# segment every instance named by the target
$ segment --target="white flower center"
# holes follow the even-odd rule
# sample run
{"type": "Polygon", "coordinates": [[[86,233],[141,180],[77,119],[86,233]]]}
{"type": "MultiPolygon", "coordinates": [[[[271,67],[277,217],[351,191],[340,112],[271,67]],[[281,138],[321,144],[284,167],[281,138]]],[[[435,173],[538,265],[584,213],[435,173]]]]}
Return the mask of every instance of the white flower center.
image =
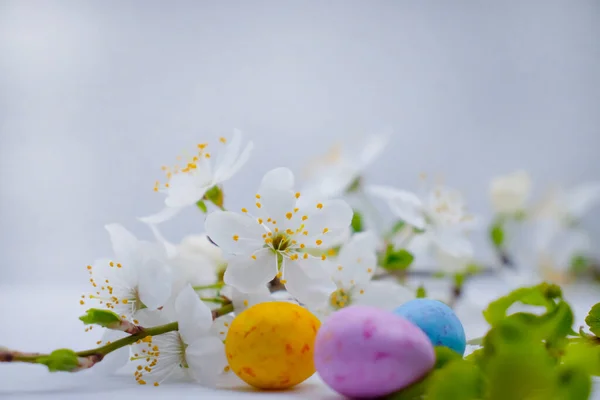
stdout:
{"type": "Polygon", "coordinates": [[[130,359],[131,361],[142,360],[146,363],[137,366],[134,376],[137,382],[143,386],[147,383],[143,376],[153,377],[153,385],[158,386],[179,368],[188,368],[185,356],[186,345],[178,332],[168,332],[168,333],[160,335],[155,338],[149,336],[137,342],[136,352],[130,359]]]}

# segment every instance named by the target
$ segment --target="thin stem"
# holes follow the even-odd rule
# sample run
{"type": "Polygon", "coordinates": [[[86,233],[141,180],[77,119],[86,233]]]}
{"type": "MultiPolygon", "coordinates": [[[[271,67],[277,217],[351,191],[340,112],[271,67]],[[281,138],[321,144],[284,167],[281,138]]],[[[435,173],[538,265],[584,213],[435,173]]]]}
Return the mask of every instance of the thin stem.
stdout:
{"type": "Polygon", "coordinates": [[[197,286],[192,286],[193,290],[196,291],[211,289],[219,289],[223,288],[224,284],[224,282],[217,282],[217,283],[209,285],[197,286]]]}
{"type": "Polygon", "coordinates": [[[126,337],[97,348],[79,352],[76,354],[79,356],[84,357],[97,354],[104,356],[118,349],[134,343],[148,336],[154,336],[178,330],[178,322],[173,322],[171,323],[149,328],[143,328],[139,333],[132,335],[126,337]]]}
{"type": "MultiPolygon", "coordinates": [[[[78,357],[92,361],[84,367],[88,368],[99,362],[108,354],[123,347],[134,344],[136,342],[149,336],[155,336],[178,330],[178,322],[173,322],[168,324],[146,328],[140,327],[139,332],[128,336],[108,344],[92,349],[82,351],[75,353],[78,357]]],[[[0,362],[11,362],[40,363],[41,359],[49,356],[49,354],[35,353],[25,353],[7,350],[0,350],[0,362]]],[[[213,320],[221,316],[231,313],[233,310],[233,304],[229,303],[224,305],[218,309],[212,311],[212,316],[213,320]]],[[[74,369],[73,373],[80,369],[74,369]]]]}
{"type": "Polygon", "coordinates": [[[228,300],[224,298],[214,297],[201,297],[200,299],[205,302],[215,303],[222,304],[223,304],[229,301],[228,300]]]}

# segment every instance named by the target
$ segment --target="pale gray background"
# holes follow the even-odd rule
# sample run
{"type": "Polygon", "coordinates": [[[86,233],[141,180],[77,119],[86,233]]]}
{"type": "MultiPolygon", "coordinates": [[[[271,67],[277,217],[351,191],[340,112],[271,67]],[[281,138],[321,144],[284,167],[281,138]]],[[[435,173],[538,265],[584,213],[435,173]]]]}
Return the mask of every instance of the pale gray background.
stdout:
{"type": "MultiPolygon", "coordinates": [[[[388,150],[368,173],[373,182],[415,188],[419,172],[444,173],[447,182],[465,190],[474,211],[488,216],[487,184],[491,176],[524,167],[532,172],[538,190],[554,182],[568,185],[600,178],[600,2],[592,0],[568,1],[120,1],[0,1],[0,281],[40,280],[85,280],[85,265],[110,251],[103,224],[119,221],[143,237],[150,233],[134,219],[161,209],[163,197],[152,192],[153,183],[160,175],[160,164],[175,162],[175,155],[203,139],[213,139],[238,127],[254,139],[257,148],[246,168],[227,185],[229,205],[237,210],[253,192],[261,175],[271,167],[288,166],[296,171],[338,139],[349,139],[390,126],[396,131],[388,150]]],[[[192,210],[164,229],[175,240],[199,227],[203,218],[192,210]]],[[[598,211],[587,224],[600,237],[598,211]]]]}

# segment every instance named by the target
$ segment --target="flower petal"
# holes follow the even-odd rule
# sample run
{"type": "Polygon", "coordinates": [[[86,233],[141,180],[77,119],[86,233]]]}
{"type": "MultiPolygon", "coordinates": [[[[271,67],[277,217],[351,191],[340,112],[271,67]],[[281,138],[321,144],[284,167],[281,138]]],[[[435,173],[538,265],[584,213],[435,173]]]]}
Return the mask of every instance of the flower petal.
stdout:
{"type": "Polygon", "coordinates": [[[158,224],[166,221],[171,219],[179,213],[183,208],[181,207],[164,207],[161,211],[155,214],[145,217],[137,218],[142,222],[148,224],[158,224]]]}
{"type": "MultiPolygon", "coordinates": [[[[349,227],[353,216],[352,208],[343,200],[335,199],[315,204],[307,210],[301,210],[301,212],[307,212],[308,219],[305,222],[305,230],[308,231],[308,239],[307,246],[314,246],[313,240],[320,239],[324,242],[330,239],[334,239],[338,235],[349,227]]],[[[322,246],[327,246],[327,243],[323,243],[322,246]]]]}
{"type": "Polygon", "coordinates": [[[352,290],[351,297],[352,305],[363,305],[377,307],[382,309],[391,311],[406,302],[413,299],[415,296],[413,292],[407,288],[393,282],[378,281],[371,282],[366,285],[358,285],[352,290]]]}
{"type": "Polygon", "coordinates": [[[105,227],[109,234],[116,260],[115,261],[131,268],[135,268],[141,264],[142,256],[139,247],[139,242],[137,238],[120,224],[107,224],[105,227]]]}
{"type": "Polygon", "coordinates": [[[474,251],[473,246],[464,233],[456,231],[452,229],[441,229],[433,232],[431,237],[434,243],[445,252],[454,257],[468,257],[472,256],[474,251]]]}
{"type": "Polygon", "coordinates": [[[200,171],[203,169],[198,169],[196,173],[180,173],[173,175],[169,182],[169,187],[167,190],[167,196],[164,203],[169,207],[186,207],[194,204],[203,197],[206,192],[211,186],[211,180],[209,175],[200,171]]]}
{"type": "Polygon", "coordinates": [[[252,306],[260,303],[272,301],[269,290],[265,285],[255,292],[249,293],[245,293],[233,288],[231,292],[231,300],[233,304],[235,312],[239,313],[252,306]]]}
{"type": "Polygon", "coordinates": [[[247,162],[254,147],[253,142],[248,142],[242,152],[238,152],[241,145],[241,132],[238,130],[234,130],[234,137],[230,146],[233,147],[234,142],[237,140],[240,144],[236,143],[237,147],[233,153],[233,148],[226,151],[231,154],[227,160],[224,160],[223,164],[217,166],[215,170],[214,180],[217,184],[230,178],[241,169],[246,162],[247,162]]]}
{"type": "Polygon", "coordinates": [[[210,309],[203,303],[190,285],[188,285],[179,292],[175,301],[175,310],[179,327],[179,332],[186,343],[190,343],[200,336],[208,332],[212,324],[212,315],[210,309]]]}
{"type": "Polygon", "coordinates": [[[289,260],[285,260],[283,275],[288,292],[302,303],[316,306],[328,301],[330,294],[337,289],[330,277],[318,262],[310,258],[305,260],[303,259],[295,261],[289,260]]]}
{"type": "Polygon", "coordinates": [[[185,352],[186,360],[188,364],[190,373],[194,380],[207,387],[215,387],[219,376],[228,364],[226,359],[224,345],[217,337],[204,337],[189,343],[185,352]]]}
{"type": "Polygon", "coordinates": [[[367,283],[371,278],[374,273],[377,266],[377,257],[376,253],[377,237],[371,232],[364,232],[353,235],[348,243],[344,245],[334,263],[333,274],[333,278],[335,282],[341,282],[344,287],[350,284],[358,284],[367,283]]]}
{"type": "Polygon", "coordinates": [[[168,258],[172,258],[176,257],[178,252],[176,246],[168,241],[162,234],[159,229],[157,225],[153,224],[147,224],[157,241],[163,245],[168,258]]]}
{"type": "Polygon", "coordinates": [[[258,214],[265,217],[278,222],[276,226],[283,230],[289,227],[292,222],[285,216],[287,215],[292,217],[295,215],[293,211],[296,205],[296,199],[293,191],[289,190],[283,190],[270,187],[260,191],[259,193],[261,197],[258,201],[261,205],[258,214]]]}
{"type": "Polygon", "coordinates": [[[138,288],[140,300],[150,309],[155,309],[164,305],[171,295],[172,281],[172,274],[168,266],[161,259],[150,259],[145,262],[143,266],[143,270],[139,271],[138,284],[138,288]]]}
{"type": "Polygon", "coordinates": [[[287,168],[282,167],[269,170],[263,177],[260,185],[259,192],[269,189],[286,190],[292,190],[294,186],[294,176],[291,170],[287,168]]]}
{"type": "Polygon", "coordinates": [[[263,247],[264,242],[262,235],[266,233],[265,228],[258,224],[256,220],[246,215],[242,215],[226,211],[215,211],[207,216],[205,223],[205,228],[210,239],[226,252],[234,255],[245,254],[249,254],[263,247]]]}
{"type": "Polygon", "coordinates": [[[371,164],[383,151],[389,142],[389,140],[391,133],[386,133],[381,134],[371,135],[367,137],[362,146],[360,154],[358,158],[358,162],[361,170],[371,164]]]}
{"type": "Polygon", "coordinates": [[[580,218],[592,208],[600,199],[600,182],[595,182],[593,183],[589,183],[578,186],[569,192],[566,196],[566,208],[571,217],[580,218]]]}
{"type": "Polygon", "coordinates": [[[224,275],[224,282],[228,285],[232,286],[241,291],[249,293],[258,291],[274,278],[277,273],[277,263],[275,254],[269,249],[264,248],[254,253],[255,259],[248,255],[235,256],[230,260],[224,275]]]}
{"type": "Polygon", "coordinates": [[[407,223],[419,229],[424,229],[426,222],[422,210],[424,205],[417,195],[411,192],[400,190],[385,186],[375,186],[377,185],[367,187],[367,192],[375,196],[383,199],[387,201],[390,208],[393,213],[407,223]]]}
{"type": "Polygon", "coordinates": [[[220,340],[225,341],[229,328],[235,317],[231,314],[227,314],[218,318],[214,320],[209,331],[210,334],[219,338],[220,340]]]}

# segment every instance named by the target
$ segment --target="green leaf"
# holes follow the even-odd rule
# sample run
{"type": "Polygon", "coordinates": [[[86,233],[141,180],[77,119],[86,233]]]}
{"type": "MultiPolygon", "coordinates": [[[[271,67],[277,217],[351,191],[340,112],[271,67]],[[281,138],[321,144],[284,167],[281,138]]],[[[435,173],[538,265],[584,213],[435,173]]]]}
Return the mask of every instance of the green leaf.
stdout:
{"type": "Polygon", "coordinates": [[[206,205],[204,201],[202,200],[200,200],[196,202],[197,207],[204,213],[207,213],[208,210],[206,205]]]}
{"type": "Polygon", "coordinates": [[[561,288],[556,285],[543,283],[532,287],[519,288],[489,304],[487,309],[483,311],[484,317],[489,324],[493,326],[506,317],[508,309],[514,304],[519,302],[524,304],[538,306],[544,306],[548,310],[553,310],[556,306],[554,300],[563,298],[561,288]]]}
{"type": "Polygon", "coordinates": [[[556,388],[556,399],[565,400],[585,400],[589,399],[592,391],[592,382],[591,377],[584,367],[585,366],[561,366],[557,369],[556,388]]]}
{"type": "Polygon", "coordinates": [[[47,366],[50,372],[63,371],[71,371],[75,370],[78,366],[78,357],[76,353],[72,350],[68,349],[59,349],[54,351],[47,356],[38,357],[37,362],[43,364],[47,366]]]}
{"type": "MultiPolygon", "coordinates": [[[[434,374],[431,371],[429,374],[417,382],[402,390],[383,398],[386,400],[421,400],[429,385],[434,374]]],[[[434,348],[436,356],[436,363],[433,370],[436,370],[442,368],[451,361],[460,360],[461,356],[457,353],[444,346],[437,346],[434,348]]]]}
{"type": "Polygon", "coordinates": [[[546,350],[544,343],[538,340],[531,333],[526,326],[514,320],[506,320],[499,323],[489,331],[484,340],[484,350],[480,353],[479,364],[486,376],[487,386],[487,400],[527,399],[532,400],[553,399],[553,394],[555,390],[555,361],[546,350]]]}
{"type": "Polygon", "coordinates": [[[444,367],[448,363],[452,361],[458,360],[463,358],[456,352],[452,350],[447,347],[443,346],[436,346],[434,347],[436,358],[435,369],[439,369],[444,367]]]}
{"type": "Polygon", "coordinates": [[[491,227],[490,230],[490,237],[492,241],[493,244],[498,248],[502,247],[504,243],[505,237],[503,225],[501,220],[497,220],[491,227]]]}
{"type": "Polygon", "coordinates": [[[218,207],[222,209],[224,201],[224,196],[223,192],[218,185],[215,185],[206,192],[204,198],[205,199],[211,202],[218,207]]]}
{"type": "Polygon", "coordinates": [[[353,232],[362,232],[364,228],[363,227],[363,219],[361,213],[355,210],[354,211],[351,223],[351,225],[353,232]]]}
{"type": "Polygon", "coordinates": [[[414,256],[408,251],[404,249],[394,250],[394,246],[389,244],[384,258],[382,267],[389,270],[404,270],[408,269],[414,260],[414,256]]]}
{"type": "Polygon", "coordinates": [[[417,288],[416,293],[416,298],[425,298],[427,297],[427,293],[425,287],[422,285],[421,285],[417,288]]]}
{"type": "Polygon", "coordinates": [[[565,340],[567,336],[572,333],[572,326],[574,321],[574,317],[571,309],[567,302],[561,301],[555,309],[540,316],[528,313],[517,313],[508,317],[507,320],[516,321],[524,325],[535,339],[545,341],[547,348],[562,348],[566,344],[565,340]]]}
{"type": "Polygon", "coordinates": [[[600,376],[600,345],[587,341],[571,343],[565,348],[565,354],[561,361],[565,366],[582,367],[591,375],[600,376]]]}
{"type": "Polygon", "coordinates": [[[592,333],[598,337],[600,337],[600,303],[597,303],[592,307],[585,320],[586,324],[588,325],[589,329],[592,333]]]}
{"type": "Polygon", "coordinates": [[[121,323],[121,318],[117,314],[113,312],[108,310],[91,308],[86,311],[86,314],[78,318],[85,324],[88,325],[93,324],[108,328],[117,326],[121,323]]]}
{"type": "Polygon", "coordinates": [[[434,373],[426,393],[427,400],[473,400],[482,398],[484,391],[484,381],[482,373],[476,365],[465,360],[459,359],[450,362],[443,368],[434,372],[434,373]]]}

